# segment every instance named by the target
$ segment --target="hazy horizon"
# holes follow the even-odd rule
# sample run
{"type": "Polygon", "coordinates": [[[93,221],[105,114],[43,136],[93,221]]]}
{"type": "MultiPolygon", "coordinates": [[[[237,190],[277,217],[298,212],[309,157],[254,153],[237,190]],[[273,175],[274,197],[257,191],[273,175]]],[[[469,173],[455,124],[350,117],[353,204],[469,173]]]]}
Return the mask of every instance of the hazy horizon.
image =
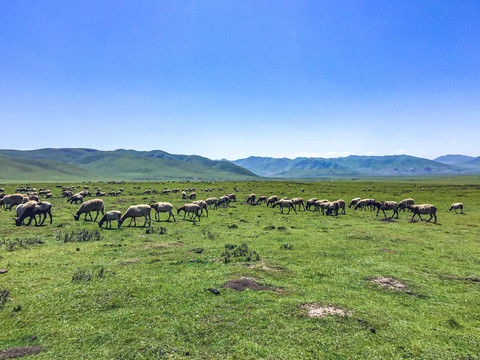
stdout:
{"type": "Polygon", "coordinates": [[[0,118],[2,122],[2,148],[84,147],[99,149],[131,148],[142,151],[159,149],[176,154],[196,154],[214,159],[238,159],[256,155],[280,158],[404,154],[432,159],[451,153],[479,156],[480,104],[480,3],[465,1],[380,2],[376,1],[267,1],[226,2],[222,1],[108,2],[43,1],[39,2],[5,2],[0,15],[0,118]]]}
{"type": "MultiPolygon", "coordinates": [[[[404,155],[418,157],[433,160],[441,156],[450,155],[456,156],[458,155],[462,156],[479,157],[480,155],[476,155],[453,153],[447,153],[441,154],[432,158],[426,157],[403,153],[401,154],[372,154],[374,153],[367,154],[333,153],[331,152],[324,155],[320,154],[304,153],[294,157],[261,155],[249,155],[244,157],[238,158],[214,157],[209,157],[200,153],[174,153],[165,149],[147,149],[143,150],[127,148],[104,149],[87,147],[75,147],[78,148],[102,151],[132,150],[135,151],[163,151],[171,154],[180,155],[196,155],[209,158],[218,161],[224,160],[231,161],[252,157],[264,157],[293,159],[301,157],[318,158],[338,158],[352,156],[387,156],[404,155]]],[[[49,149],[64,149],[66,148],[45,147],[41,148],[22,149],[14,148],[4,148],[0,150],[32,151],[34,150],[49,149]]],[[[75,148],[69,147],[67,147],[73,149],[75,148]]]]}

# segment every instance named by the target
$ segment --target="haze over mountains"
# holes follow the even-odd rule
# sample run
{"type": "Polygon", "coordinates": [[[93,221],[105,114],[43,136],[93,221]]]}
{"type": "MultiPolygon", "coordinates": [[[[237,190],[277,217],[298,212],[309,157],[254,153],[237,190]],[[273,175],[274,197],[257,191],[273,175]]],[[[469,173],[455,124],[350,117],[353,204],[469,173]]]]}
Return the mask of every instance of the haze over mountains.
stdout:
{"type": "Polygon", "coordinates": [[[446,155],[433,160],[406,155],[366,156],[351,155],[347,157],[331,158],[312,158],[300,157],[295,159],[263,157],[250,157],[233,161],[233,163],[247,169],[260,176],[287,178],[310,178],[334,176],[394,176],[417,175],[462,174],[476,173],[480,172],[480,157],[476,158],[460,155],[446,155]]]}
{"type": "Polygon", "coordinates": [[[0,150],[0,181],[71,181],[94,180],[173,180],[177,179],[196,180],[232,180],[255,179],[259,177],[294,178],[309,178],[367,176],[399,176],[414,175],[471,174],[480,173],[480,157],[475,157],[460,155],[446,155],[433,160],[405,155],[373,156],[352,156],[336,158],[312,158],[300,157],[295,159],[263,157],[252,157],[230,161],[223,160],[218,161],[195,155],[177,155],[158,150],[146,151],[124,150],[104,151],[80,148],[65,148],[57,149],[48,148],[35,150],[0,150]]]}

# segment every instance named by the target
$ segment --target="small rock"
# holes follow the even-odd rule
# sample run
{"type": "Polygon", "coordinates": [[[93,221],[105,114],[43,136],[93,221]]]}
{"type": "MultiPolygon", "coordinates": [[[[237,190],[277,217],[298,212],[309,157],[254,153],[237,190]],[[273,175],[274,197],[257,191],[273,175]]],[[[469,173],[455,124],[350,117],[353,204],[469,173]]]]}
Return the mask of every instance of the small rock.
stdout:
{"type": "Polygon", "coordinates": [[[216,295],[220,295],[220,291],[217,289],[212,288],[208,288],[207,290],[216,295]]]}
{"type": "Polygon", "coordinates": [[[0,269],[0,274],[4,274],[8,272],[8,269],[0,269]]]}
{"type": "Polygon", "coordinates": [[[33,341],[37,339],[37,335],[36,334],[30,338],[30,341],[33,341]]]}

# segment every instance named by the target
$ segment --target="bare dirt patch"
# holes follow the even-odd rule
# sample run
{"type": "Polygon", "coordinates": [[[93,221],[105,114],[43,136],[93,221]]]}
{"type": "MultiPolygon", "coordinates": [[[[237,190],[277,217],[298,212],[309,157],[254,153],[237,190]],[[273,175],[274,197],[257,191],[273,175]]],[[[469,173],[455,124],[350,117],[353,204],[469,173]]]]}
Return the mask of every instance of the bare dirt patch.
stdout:
{"type": "Polygon", "coordinates": [[[392,278],[386,277],[376,277],[366,280],[368,281],[377,283],[384,287],[385,287],[391,290],[404,291],[406,292],[407,290],[406,286],[403,283],[398,280],[392,278]]]}
{"type": "Polygon", "coordinates": [[[416,223],[421,221],[418,219],[412,219],[414,220],[410,219],[409,220],[408,219],[409,223],[416,223]]]}
{"type": "Polygon", "coordinates": [[[395,220],[389,217],[387,217],[385,218],[380,219],[377,221],[384,222],[396,222],[395,220]]]}
{"type": "Polygon", "coordinates": [[[139,259],[126,259],[122,261],[118,264],[121,265],[127,265],[137,263],[139,262],[139,259]]]}
{"type": "Polygon", "coordinates": [[[311,318],[323,318],[327,316],[342,316],[344,317],[351,316],[353,312],[336,307],[333,305],[305,304],[301,307],[308,311],[307,316],[311,318]]]}
{"type": "Polygon", "coordinates": [[[34,346],[32,347],[19,347],[1,350],[0,351],[0,360],[7,359],[11,359],[18,358],[30,355],[34,355],[39,353],[44,349],[40,346],[34,346]]]}
{"type": "Polygon", "coordinates": [[[243,278],[236,280],[231,280],[226,282],[223,286],[223,287],[238,291],[243,291],[247,289],[250,290],[274,290],[272,289],[258,284],[254,279],[250,278],[243,277],[243,278]]]}
{"type": "Polygon", "coordinates": [[[379,251],[383,252],[394,253],[395,255],[396,251],[389,249],[379,249],[379,251]]]}

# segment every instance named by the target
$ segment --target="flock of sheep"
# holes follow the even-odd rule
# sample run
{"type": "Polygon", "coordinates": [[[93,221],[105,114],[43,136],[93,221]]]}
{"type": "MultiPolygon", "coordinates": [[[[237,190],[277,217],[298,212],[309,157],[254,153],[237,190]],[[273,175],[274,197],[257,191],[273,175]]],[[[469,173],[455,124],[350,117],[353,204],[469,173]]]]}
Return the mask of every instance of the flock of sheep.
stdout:
{"type": "MultiPolygon", "coordinates": [[[[136,227],[136,218],[145,218],[144,226],[151,225],[151,211],[154,210],[156,220],[160,220],[159,214],[168,214],[168,222],[172,217],[175,222],[174,208],[177,210],[177,215],[184,211],[184,220],[188,214],[191,220],[199,220],[205,210],[207,217],[209,207],[228,206],[230,202],[238,200],[233,192],[217,198],[211,197],[204,200],[196,200],[197,194],[194,189],[188,189],[189,195],[184,189],[181,193],[181,198],[185,200],[195,200],[176,209],[170,202],[159,202],[152,204],[143,204],[130,206],[124,214],[117,210],[105,212],[105,205],[103,199],[97,198],[83,202],[84,198],[92,195],[86,186],[79,193],[73,193],[77,187],[71,187],[62,187],[62,196],[71,204],[80,202],[81,204],[76,213],[72,214],[75,220],[79,220],[82,213],[95,223],[101,212],[103,216],[98,223],[101,228],[105,223],[108,228],[112,226],[112,221],[117,221],[119,228],[128,218],[136,227]],[[95,218],[92,217],[92,212],[96,212],[95,218]]],[[[46,201],[39,201],[38,196],[42,195],[48,198],[52,197],[51,191],[42,188],[38,193],[29,187],[19,187],[16,192],[27,192],[27,194],[18,193],[7,195],[3,193],[4,189],[0,188],[0,206],[7,210],[12,210],[13,206],[17,206],[15,222],[18,227],[28,218],[28,226],[34,221],[38,226],[36,216],[38,216],[41,226],[49,215],[52,224],[52,204],[46,201]]],[[[263,196],[257,197],[252,193],[246,199],[246,204],[257,205],[264,203],[268,207],[278,207],[283,214],[285,209],[290,213],[291,209],[296,213],[301,210],[311,210],[320,212],[325,215],[337,216],[346,213],[346,202],[342,200],[330,201],[326,199],[319,200],[315,198],[308,199],[305,203],[301,197],[289,199],[285,197],[280,199],[276,196],[263,196]]],[[[429,221],[437,222],[437,208],[431,204],[415,205],[413,199],[404,199],[398,203],[393,201],[376,201],[372,199],[353,198],[348,206],[355,209],[377,211],[376,216],[382,211],[387,218],[386,211],[393,211],[391,218],[398,217],[399,210],[410,210],[413,214],[412,220],[417,216],[423,221],[421,215],[430,215],[429,221]]],[[[453,203],[449,210],[460,210],[463,215],[463,203],[453,203]]],[[[123,188],[117,191],[109,192],[110,196],[117,196],[123,193],[123,188]]],[[[166,189],[161,194],[177,193],[181,191],[179,189],[170,190],[166,189]]],[[[98,188],[95,193],[98,198],[107,195],[98,188]]],[[[142,194],[150,194],[156,191],[149,188],[142,194]]]]}

